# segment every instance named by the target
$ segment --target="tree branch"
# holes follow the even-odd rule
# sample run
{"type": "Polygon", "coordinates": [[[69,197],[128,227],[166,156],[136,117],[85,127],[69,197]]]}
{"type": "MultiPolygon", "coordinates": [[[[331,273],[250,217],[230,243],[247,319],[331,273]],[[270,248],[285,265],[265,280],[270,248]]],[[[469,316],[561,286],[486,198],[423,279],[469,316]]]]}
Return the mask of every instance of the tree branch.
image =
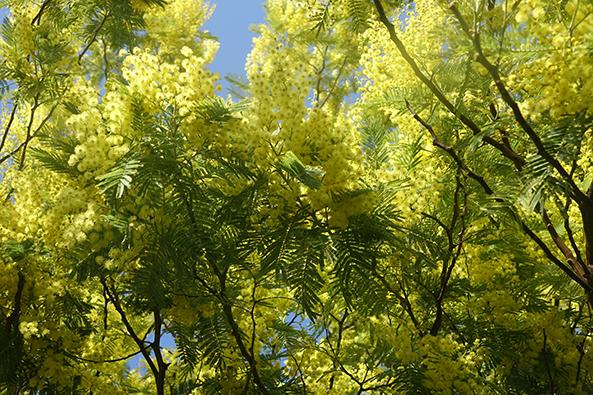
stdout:
{"type": "Polygon", "coordinates": [[[555,394],[555,383],[554,379],[552,375],[551,369],[549,365],[549,361],[547,347],[547,337],[545,329],[546,328],[542,329],[543,333],[543,346],[542,351],[545,367],[549,382],[549,394],[555,394]]]}
{"type": "Polygon", "coordinates": [[[221,273],[219,276],[220,288],[220,298],[223,308],[223,312],[231,328],[231,332],[244,359],[247,361],[255,383],[262,394],[269,395],[270,393],[264,384],[258,372],[256,361],[254,355],[250,353],[242,339],[241,330],[234,318],[232,311],[232,306],[226,294],[226,282],[225,273],[221,273]]]}
{"type": "Polygon", "coordinates": [[[52,0],[45,0],[43,4],[41,6],[38,12],[32,20],[31,25],[35,25],[35,24],[39,25],[41,21],[41,18],[46,8],[52,0]]]}
{"type": "MultiPolygon", "coordinates": [[[[543,241],[529,228],[525,222],[521,220],[513,213],[513,217],[519,222],[523,230],[543,251],[546,256],[557,266],[566,273],[569,277],[580,285],[587,293],[592,303],[593,301],[593,291],[586,280],[574,272],[554,255],[543,241]]],[[[460,167],[465,170],[469,177],[477,181],[488,195],[493,195],[494,193],[483,177],[471,171],[459,157],[455,151],[438,140],[438,138],[431,125],[421,118],[406,101],[408,108],[413,114],[415,119],[419,122],[429,131],[433,138],[433,143],[447,152],[460,167]]],[[[496,202],[504,202],[503,198],[495,197],[496,202]]]]}
{"type": "Polygon", "coordinates": [[[444,299],[452,272],[461,254],[466,229],[465,226],[465,217],[467,214],[467,194],[464,187],[459,178],[459,174],[456,174],[456,181],[455,200],[453,209],[454,213],[452,217],[450,231],[452,234],[456,221],[456,216],[459,210],[459,203],[458,195],[462,190],[463,194],[463,209],[460,216],[461,226],[458,237],[458,242],[455,246],[450,242],[447,256],[447,260],[444,260],[441,273],[441,282],[439,292],[436,298],[436,316],[430,331],[431,335],[436,336],[442,324],[443,308],[444,299]]]}
{"type": "MultiPolygon", "coordinates": [[[[94,363],[112,363],[124,361],[129,359],[143,352],[139,350],[124,356],[116,358],[111,359],[97,360],[80,357],[76,355],[65,350],[62,350],[66,356],[75,360],[83,362],[94,363]]],[[[147,349],[152,346],[150,344],[146,344],[144,347],[147,349]]]]}
{"type": "MultiPolygon", "coordinates": [[[[11,152],[0,158],[0,165],[7,160],[12,157],[22,149],[26,149],[31,140],[36,137],[41,130],[45,124],[49,119],[59,104],[58,101],[50,110],[47,115],[42,121],[35,131],[31,133],[28,130],[28,138],[13,150],[11,152]]],[[[24,159],[24,151],[21,160],[21,164],[24,159]]]]}
{"type": "Polygon", "coordinates": [[[560,236],[557,232],[550,218],[546,209],[544,208],[542,211],[542,218],[547,230],[555,244],[565,257],[568,263],[573,270],[586,281],[590,277],[590,272],[586,266],[579,264],[578,260],[574,255],[570,248],[566,245],[560,236]]]}
{"type": "MultiPolygon", "coordinates": [[[[390,22],[385,13],[381,0],[373,0],[381,22],[387,28],[391,40],[395,45],[404,59],[412,69],[414,73],[431,91],[435,96],[447,109],[451,113],[456,117],[467,127],[472,131],[475,136],[483,133],[477,124],[455,107],[453,103],[447,99],[441,90],[436,86],[434,82],[423,73],[396,33],[394,25],[390,22]]],[[[513,162],[518,170],[524,166],[525,160],[514,151],[503,144],[488,136],[484,136],[483,139],[486,143],[494,147],[506,157],[513,162]]]]}
{"type": "Polygon", "coordinates": [[[100,281],[104,289],[106,294],[110,301],[114,306],[120,317],[128,333],[133,340],[137,345],[139,349],[156,379],[158,374],[158,367],[154,363],[148,351],[143,340],[139,338],[130,322],[129,321],[125,312],[115,291],[112,292],[106,282],[105,278],[101,278],[100,281]]]}
{"type": "Polygon", "coordinates": [[[395,290],[393,286],[389,283],[385,277],[377,272],[375,267],[374,272],[375,276],[380,280],[384,287],[398,299],[403,310],[407,313],[415,327],[421,335],[423,332],[419,322],[416,317],[412,306],[402,285],[399,283],[401,291],[402,289],[403,296],[395,290]]]}
{"type": "Polygon", "coordinates": [[[153,313],[155,329],[154,336],[154,340],[152,344],[152,348],[157,362],[158,374],[155,379],[157,390],[157,395],[164,395],[165,391],[165,381],[166,373],[169,363],[164,362],[162,354],[161,345],[162,329],[163,323],[159,308],[154,308],[153,313]]]}
{"type": "Polygon", "coordinates": [[[34,102],[31,111],[29,122],[27,126],[26,133],[26,137],[24,142],[22,146],[22,154],[20,164],[20,168],[24,167],[24,162],[26,154],[26,150],[29,142],[31,139],[31,131],[32,125],[34,121],[36,111],[39,106],[39,98],[40,94],[38,92],[34,98],[34,102]]]}
{"type": "Polygon", "coordinates": [[[95,41],[97,37],[100,30],[101,30],[107,19],[110,15],[110,14],[109,10],[104,16],[100,23],[97,26],[94,30],[92,36],[90,40],[79,55],[78,58],[78,63],[80,64],[83,57],[90,48],[91,46],[95,41]]]}
{"type": "Polygon", "coordinates": [[[494,192],[486,182],[483,177],[470,170],[467,166],[461,159],[452,147],[448,146],[441,142],[430,124],[429,124],[417,114],[406,99],[405,103],[408,109],[416,120],[426,129],[428,130],[432,137],[433,141],[433,145],[442,149],[452,158],[457,165],[467,173],[469,177],[475,180],[484,190],[488,194],[493,196],[494,192]]]}
{"type": "Polygon", "coordinates": [[[13,106],[11,112],[10,117],[6,126],[3,134],[2,139],[0,142],[0,152],[1,152],[4,146],[11,127],[14,120],[17,109],[17,103],[15,102],[14,101],[13,106]]]}
{"type": "Polygon", "coordinates": [[[14,298],[14,306],[12,311],[10,315],[6,319],[6,331],[9,335],[15,327],[18,331],[22,302],[22,297],[26,280],[24,274],[20,271],[18,271],[17,276],[18,278],[17,283],[17,287],[14,298]]]}
{"type": "Polygon", "coordinates": [[[568,183],[572,189],[576,198],[577,202],[586,204],[593,208],[593,203],[586,194],[581,191],[563,165],[547,151],[541,139],[533,129],[530,124],[523,115],[518,105],[502,81],[498,68],[489,61],[485,55],[481,46],[479,32],[472,33],[472,31],[460,12],[456,5],[452,2],[449,8],[459,22],[462,29],[471,40],[477,55],[477,61],[488,71],[504,101],[512,110],[515,120],[526,133],[534,144],[539,155],[547,161],[563,178],[568,183]]]}

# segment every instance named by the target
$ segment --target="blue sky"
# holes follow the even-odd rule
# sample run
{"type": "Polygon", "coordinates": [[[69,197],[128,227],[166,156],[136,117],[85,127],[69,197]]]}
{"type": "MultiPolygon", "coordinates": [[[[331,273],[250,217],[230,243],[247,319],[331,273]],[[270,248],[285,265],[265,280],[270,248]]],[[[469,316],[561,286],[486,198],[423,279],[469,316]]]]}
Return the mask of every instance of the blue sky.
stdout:
{"type": "MultiPolygon", "coordinates": [[[[221,0],[217,1],[211,1],[217,6],[213,16],[205,25],[205,29],[218,38],[220,43],[220,48],[211,69],[219,73],[223,77],[229,74],[233,74],[244,75],[244,69],[245,59],[251,48],[252,42],[254,35],[249,28],[252,24],[264,23],[264,12],[263,8],[264,0],[221,0]]],[[[223,87],[227,86],[223,80],[223,87]]]]}

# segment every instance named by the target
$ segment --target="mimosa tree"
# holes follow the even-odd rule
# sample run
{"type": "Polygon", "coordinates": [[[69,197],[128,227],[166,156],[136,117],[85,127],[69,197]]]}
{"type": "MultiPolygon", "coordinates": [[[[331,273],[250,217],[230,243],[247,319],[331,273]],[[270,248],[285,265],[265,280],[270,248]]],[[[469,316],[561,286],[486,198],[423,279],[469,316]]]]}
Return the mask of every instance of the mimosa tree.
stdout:
{"type": "Polygon", "coordinates": [[[234,80],[233,96],[220,95],[219,75],[209,69],[219,43],[201,27],[215,7],[200,0],[27,1],[4,1],[11,11],[2,28],[0,73],[3,105],[0,150],[2,208],[0,212],[0,393],[155,393],[159,394],[414,393],[590,393],[593,389],[591,342],[593,291],[593,133],[591,127],[593,5],[579,1],[457,1],[267,0],[267,23],[257,27],[244,81],[234,80]],[[133,358],[142,362],[142,370],[130,367],[133,358]]]}

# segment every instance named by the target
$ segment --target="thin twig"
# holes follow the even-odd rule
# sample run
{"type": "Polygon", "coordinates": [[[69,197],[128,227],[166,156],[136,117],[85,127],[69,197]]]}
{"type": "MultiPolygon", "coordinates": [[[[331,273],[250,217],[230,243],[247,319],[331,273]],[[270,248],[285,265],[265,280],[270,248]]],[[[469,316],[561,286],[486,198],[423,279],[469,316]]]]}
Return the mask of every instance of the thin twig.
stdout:
{"type": "Polygon", "coordinates": [[[552,395],[555,394],[555,386],[554,379],[552,375],[551,369],[549,365],[547,346],[547,338],[545,328],[542,329],[543,333],[543,348],[542,350],[544,362],[549,382],[549,391],[548,393],[552,395]]]}
{"type": "Polygon", "coordinates": [[[52,0],[46,0],[41,6],[38,12],[33,19],[31,23],[31,25],[35,25],[35,24],[39,25],[41,21],[41,18],[46,8],[52,0]]]}
{"type": "Polygon", "coordinates": [[[406,100],[405,102],[408,109],[413,116],[431,135],[433,140],[433,144],[448,153],[450,157],[454,160],[456,164],[466,172],[468,176],[478,182],[487,194],[492,195],[495,193],[486,182],[483,177],[470,170],[467,166],[461,159],[452,147],[446,145],[442,142],[439,139],[431,125],[429,124],[417,114],[408,101],[406,100]]]}
{"type": "MultiPolygon", "coordinates": [[[[111,359],[97,360],[86,358],[80,357],[76,355],[65,350],[62,350],[67,357],[74,359],[78,361],[92,363],[111,363],[123,361],[127,360],[143,352],[140,350],[121,357],[111,359]]],[[[146,349],[150,348],[151,344],[146,344],[145,347],[146,349]]]]}
{"type": "Polygon", "coordinates": [[[78,63],[80,64],[83,57],[95,41],[99,32],[110,15],[110,12],[107,12],[99,24],[95,29],[90,40],[78,57],[78,63]]]}
{"type": "Polygon", "coordinates": [[[11,335],[13,329],[18,328],[21,310],[22,302],[22,298],[26,279],[23,273],[20,270],[17,274],[18,279],[17,284],[17,288],[15,294],[13,305],[14,305],[13,309],[11,313],[6,319],[5,326],[6,324],[6,333],[11,335]]]}
{"type": "Polygon", "coordinates": [[[320,97],[321,89],[321,85],[324,69],[325,71],[326,65],[326,57],[329,49],[329,45],[326,45],[324,51],[322,55],[322,63],[320,68],[317,73],[318,74],[316,83],[315,96],[315,100],[318,104],[320,97]]]}
{"type": "Polygon", "coordinates": [[[120,317],[128,333],[133,340],[137,345],[142,355],[143,356],[156,379],[158,373],[158,369],[151,357],[145,346],[144,340],[139,338],[134,329],[129,321],[125,312],[122,307],[118,296],[115,290],[111,291],[104,277],[100,279],[107,296],[111,302],[114,306],[120,317]]]}
{"type": "Polygon", "coordinates": [[[234,317],[232,311],[232,305],[226,294],[226,272],[219,272],[218,276],[220,287],[220,299],[222,304],[223,312],[231,329],[231,332],[236,342],[241,354],[248,364],[254,381],[258,388],[259,392],[265,395],[269,395],[270,393],[260,376],[254,354],[251,354],[243,341],[241,334],[241,330],[234,317]]]}
{"type": "Polygon", "coordinates": [[[20,164],[20,168],[24,167],[24,163],[26,154],[26,150],[29,142],[31,138],[31,130],[35,117],[35,113],[38,108],[40,104],[39,99],[40,94],[39,93],[34,96],[34,102],[31,111],[29,122],[27,126],[26,132],[26,136],[25,140],[22,145],[22,152],[20,164]]]}
{"type": "Polygon", "coordinates": [[[36,137],[36,136],[46,123],[49,119],[59,104],[58,101],[51,109],[47,115],[33,133],[29,133],[29,138],[22,143],[9,153],[4,156],[5,157],[0,158],[0,165],[7,160],[12,157],[22,149],[22,148],[27,146],[32,139],[36,137]]]}
{"type": "Polygon", "coordinates": [[[333,82],[330,88],[325,97],[322,101],[319,106],[319,108],[322,108],[327,102],[333,93],[340,79],[344,68],[347,62],[348,57],[344,55],[344,59],[333,82]]]}
{"type": "Polygon", "coordinates": [[[593,209],[593,202],[589,200],[585,193],[581,191],[573,179],[560,162],[547,151],[541,139],[533,129],[522,113],[517,102],[513,98],[509,91],[503,82],[497,67],[490,62],[484,53],[481,44],[479,32],[472,32],[472,31],[454,2],[450,4],[449,8],[459,22],[462,29],[471,40],[477,55],[477,61],[488,71],[504,101],[512,110],[515,120],[526,133],[534,144],[539,155],[547,161],[563,178],[572,188],[574,195],[578,202],[590,205],[593,209]]]}
{"type": "Polygon", "coordinates": [[[416,317],[411,304],[405,290],[402,285],[396,277],[399,286],[402,291],[403,295],[396,291],[394,287],[389,283],[385,277],[377,272],[375,267],[374,272],[375,276],[380,280],[385,289],[396,297],[404,311],[407,313],[416,329],[417,329],[421,335],[423,331],[419,322],[416,317]]]}
{"type": "Polygon", "coordinates": [[[544,223],[553,241],[565,257],[567,261],[573,270],[579,275],[586,279],[589,275],[588,270],[585,266],[580,264],[569,247],[565,243],[557,232],[546,209],[544,208],[541,215],[544,223]]]}
{"type": "Polygon", "coordinates": [[[578,383],[580,379],[580,376],[582,365],[583,360],[585,355],[585,351],[584,347],[588,337],[589,333],[589,329],[588,327],[584,337],[582,341],[579,345],[576,346],[579,353],[579,359],[577,364],[577,368],[575,378],[575,387],[578,386],[578,383]]]}
{"type": "Polygon", "coordinates": [[[452,233],[456,224],[460,204],[458,196],[460,192],[463,192],[463,209],[459,217],[461,222],[461,228],[458,237],[458,244],[455,246],[450,242],[446,261],[444,259],[441,274],[441,282],[439,292],[436,298],[436,316],[430,331],[431,335],[436,336],[442,324],[443,308],[443,304],[449,281],[453,270],[461,254],[464,240],[464,235],[466,230],[465,223],[465,217],[467,214],[467,193],[458,173],[456,176],[456,186],[454,203],[453,208],[454,213],[449,230],[452,233]]]}
{"type": "Polygon", "coordinates": [[[14,120],[17,109],[17,104],[16,101],[13,105],[11,112],[10,117],[6,126],[5,129],[4,133],[0,142],[0,152],[1,152],[5,144],[5,142],[10,131],[10,129],[14,120]]]}

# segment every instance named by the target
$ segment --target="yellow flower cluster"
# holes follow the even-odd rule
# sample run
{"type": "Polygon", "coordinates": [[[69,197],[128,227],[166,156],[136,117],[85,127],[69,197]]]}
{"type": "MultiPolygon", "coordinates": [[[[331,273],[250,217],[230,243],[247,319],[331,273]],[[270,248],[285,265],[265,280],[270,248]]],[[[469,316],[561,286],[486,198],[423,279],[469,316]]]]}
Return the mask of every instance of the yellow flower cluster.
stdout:
{"type": "MultiPolygon", "coordinates": [[[[31,22],[37,12],[36,7],[32,4],[28,4],[13,12],[14,35],[18,38],[18,45],[16,49],[17,53],[12,53],[4,58],[11,62],[19,61],[27,56],[32,55],[36,47],[35,42],[35,36],[34,27],[31,22]]],[[[19,62],[19,65],[24,63],[19,62]]]]}
{"type": "Polygon", "coordinates": [[[423,383],[428,389],[440,394],[470,394],[480,392],[479,379],[476,369],[476,363],[480,361],[477,353],[472,350],[467,351],[463,345],[458,342],[451,336],[426,336],[421,339],[418,345],[419,351],[422,355],[422,362],[426,367],[423,383]]]}
{"type": "Polygon", "coordinates": [[[184,116],[190,112],[192,102],[212,95],[214,82],[216,77],[205,69],[207,61],[203,57],[194,55],[192,50],[186,46],[182,50],[183,57],[181,61],[179,57],[172,63],[164,62],[160,56],[153,54],[148,49],[142,50],[136,47],[124,60],[123,75],[129,85],[129,94],[133,97],[141,97],[146,103],[150,112],[164,108],[168,105],[173,105],[177,107],[180,115],[184,116]]]}
{"type": "Polygon", "coordinates": [[[288,205],[295,201],[295,197],[301,196],[317,210],[327,207],[331,208],[331,219],[335,226],[345,226],[348,217],[363,210],[359,200],[340,201],[339,195],[360,186],[362,155],[359,149],[353,121],[344,108],[333,109],[315,102],[309,105],[310,97],[315,94],[316,74],[308,58],[316,59],[323,54],[298,38],[298,34],[307,23],[307,9],[303,4],[280,1],[270,3],[270,19],[288,31],[288,39],[277,34],[271,27],[259,27],[259,37],[255,39],[253,49],[248,59],[246,68],[252,95],[252,111],[244,115],[248,139],[244,144],[253,154],[253,158],[259,167],[267,168],[287,152],[293,152],[303,164],[320,168],[324,173],[322,185],[318,190],[302,189],[297,186],[285,187],[282,179],[277,180],[277,192],[288,205]],[[293,65],[288,70],[287,64],[293,65]]]}
{"type": "Polygon", "coordinates": [[[216,51],[216,47],[210,39],[200,43],[195,37],[201,35],[199,30],[205,22],[211,15],[214,10],[214,6],[209,6],[204,0],[173,0],[167,2],[166,7],[152,7],[145,15],[146,29],[148,36],[148,47],[158,48],[159,54],[176,56],[185,47],[196,49],[202,53],[207,62],[211,61],[216,51]]]}
{"type": "Polygon", "coordinates": [[[65,177],[56,174],[44,169],[27,169],[19,171],[12,168],[7,177],[15,186],[14,193],[17,198],[8,212],[10,216],[5,217],[0,228],[3,239],[39,237],[49,246],[69,246],[86,239],[86,232],[90,230],[95,226],[102,211],[100,204],[101,199],[94,188],[80,188],[65,177]]]}
{"type": "Polygon", "coordinates": [[[530,0],[521,3],[515,19],[526,27],[519,33],[522,37],[532,37],[529,41],[525,40],[522,49],[526,54],[532,54],[529,61],[518,65],[518,70],[509,77],[509,84],[517,91],[522,90],[524,99],[521,104],[523,111],[537,121],[543,114],[548,114],[554,119],[571,114],[591,114],[593,108],[590,101],[585,98],[593,91],[593,59],[588,48],[593,28],[593,23],[589,15],[593,12],[593,5],[575,0],[560,4],[539,0],[530,0]],[[561,17],[555,19],[553,15],[571,15],[569,23],[565,23],[561,17]]]}

